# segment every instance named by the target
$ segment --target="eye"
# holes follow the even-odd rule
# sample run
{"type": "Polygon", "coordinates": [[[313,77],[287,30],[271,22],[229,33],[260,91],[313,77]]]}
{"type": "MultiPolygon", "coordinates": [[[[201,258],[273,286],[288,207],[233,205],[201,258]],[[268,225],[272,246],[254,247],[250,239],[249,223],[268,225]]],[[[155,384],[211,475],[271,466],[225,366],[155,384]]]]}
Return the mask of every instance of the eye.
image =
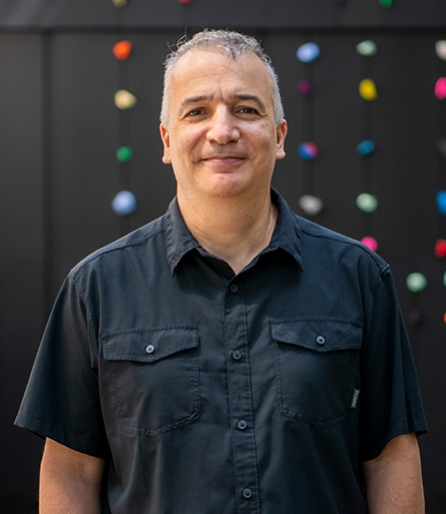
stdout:
{"type": "Polygon", "coordinates": [[[257,109],[256,109],[252,107],[245,107],[247,106],[239,108],[237,112],[241,114],[253,115],[257,115],[258,113],[257,109]]]}
{"type": "Polygon", "coordinates": [[[200,108],[195,108],[187,113],[187,116],[190,117],[195,117],[204,114],[204,110],[200,108]]]}

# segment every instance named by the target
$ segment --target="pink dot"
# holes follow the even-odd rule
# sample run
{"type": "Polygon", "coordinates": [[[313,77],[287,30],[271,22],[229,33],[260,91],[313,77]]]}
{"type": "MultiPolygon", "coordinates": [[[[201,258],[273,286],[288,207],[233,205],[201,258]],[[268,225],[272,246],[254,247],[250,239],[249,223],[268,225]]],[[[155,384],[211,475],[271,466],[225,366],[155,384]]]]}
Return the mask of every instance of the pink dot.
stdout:
{"type": "Polygon", "coordinates": [[[297,83],[297,87],[300,93],[304,95],[308,95],[312,93],[312,87],[310,82],[306,79],[299,79],[297,83]]]}
{"type": "Polygon", "coordinates": [[[378,247],[378,242],[372,237],[366,236],[360,241],[371,250],[375,252],[377,251],[378,247]]]}
{"type": "Polygon", "coordinates": [[[435,96],[439,99],[441,100],[446,99],[446,78],[442,77],[437,80],[435,87],[435,96]]]}

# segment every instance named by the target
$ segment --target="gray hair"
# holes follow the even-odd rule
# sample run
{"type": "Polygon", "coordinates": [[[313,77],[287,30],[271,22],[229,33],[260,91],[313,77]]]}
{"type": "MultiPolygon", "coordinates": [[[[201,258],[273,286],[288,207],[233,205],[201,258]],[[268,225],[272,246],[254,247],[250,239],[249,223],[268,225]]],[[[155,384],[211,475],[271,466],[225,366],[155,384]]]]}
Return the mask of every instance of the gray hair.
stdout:
{"type": "Polygon", "coordinates": [[[272,65],[270,57],[268,56],[255,38],[238,33],[238,32],[226,30],[205,30],[194,35],[193,38],[187,41],[184,37],[178,41],[176,50],[170,53],[167,57],[165,61],[164,83],[160,119],[162,124],[166,127],[168,126],[168,94],[172,72],[179,59],[188,52],[195,49],[215,49],[219,51],[227,53],[230,58],[234,60],[242,54],[246,52],[251,52],[258,56],[263,63],[271,79],[272,87],[272,97],[274,112],[274,117],[276,125],[280,123],[284,117],[284,112],[278,82],[278,77],[272,65]]]}

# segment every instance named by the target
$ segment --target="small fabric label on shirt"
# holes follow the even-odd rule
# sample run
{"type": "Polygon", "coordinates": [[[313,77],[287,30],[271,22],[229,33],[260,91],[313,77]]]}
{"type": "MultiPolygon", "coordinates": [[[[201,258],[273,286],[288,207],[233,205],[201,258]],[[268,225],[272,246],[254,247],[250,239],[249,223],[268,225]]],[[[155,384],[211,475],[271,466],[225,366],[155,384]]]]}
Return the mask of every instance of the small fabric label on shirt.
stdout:
{"type": "Polygon", "coordinates": [[[350,407],[353,409],[354,409],[357,407],[360,391],[359,389],[354,389],[353,392],[352,399],[350,407]]]}

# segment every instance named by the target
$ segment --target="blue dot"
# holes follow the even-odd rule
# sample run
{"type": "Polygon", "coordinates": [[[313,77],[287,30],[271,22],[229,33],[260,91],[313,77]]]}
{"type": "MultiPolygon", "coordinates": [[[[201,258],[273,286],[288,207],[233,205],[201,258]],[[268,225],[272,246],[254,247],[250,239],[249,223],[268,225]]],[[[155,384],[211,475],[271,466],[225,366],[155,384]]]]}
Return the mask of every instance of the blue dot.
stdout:
{"type": "Polygon", "coordinates": [[[437,207],[439,211],[441,214],[446,216],[446,190],[442,190],[437,193],[436,199],[437,207]]]}
{"type": "Polygon", "coordinates": [[[359,155],[364,156],[368,155],[374,152],[375,148],[375,145],[373,141],[369,140],[365,140],[363,141],[357,145],[356,150],[359,155]]]}
{"type": "Polygon", "coordinates": [[[134,194],[128,191],[121,191],[114,198],[112,203],[112,207],[115,213],[120,216],[126,216],[131,214],[135,212],[138,206],[136,198],[134,194]]]}
{"type": "Polygon", "coordinates": [[[320,49],[318,45],[314,43],[306,43],[298,48],[296,55],[298,60],[304,63],[309,63],[315,61],[319,57],[320,53],[320,49]]]}

